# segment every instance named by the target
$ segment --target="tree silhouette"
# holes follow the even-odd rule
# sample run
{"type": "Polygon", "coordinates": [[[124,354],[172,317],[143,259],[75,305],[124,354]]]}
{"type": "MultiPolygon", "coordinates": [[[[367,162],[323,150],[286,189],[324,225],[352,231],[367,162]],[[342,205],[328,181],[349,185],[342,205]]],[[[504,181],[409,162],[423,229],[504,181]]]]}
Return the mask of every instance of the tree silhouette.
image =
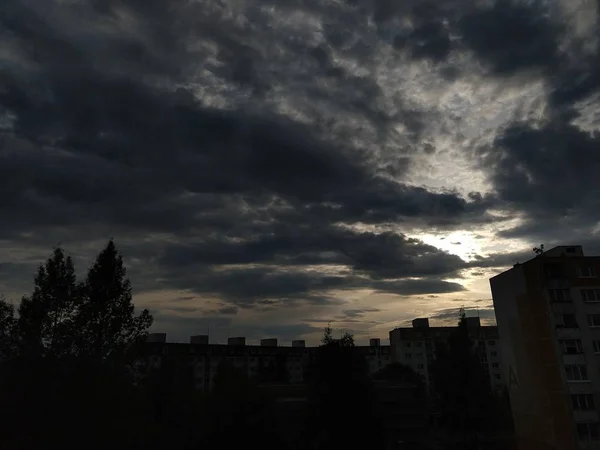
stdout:
{"type": "Polygon", "coordinates": [[[207,420],[207,432],[206,448],[240,448],[244,447],[268,449],[282,449],[282,443],[276,431],[273,405],[270,398],[260,390],[258,386],[247,377],[246,373],[235,367],[229,361],[220,361],[214,381],[214,387],[209,396],[207,420]]]}
{"type": "Polygon", "coordinates": [[[77,284],[72,260],[58,247],[40,268],[35,275],[33,293],[21,300],[18,319],[14,319],[13,308],[4,298],[0,298],[0,420],[3,425],[2,448],[81,448],[134,448],[144,442],[141,430],[152,424],[141,406],[140,397],[143,393],[136,385],[130,373],[129,360],[113,358],[116,364],[97,364],[120,354],[141,340],[151,323],[151,317],[147,311],[136,317],[131,300],[131,289],[120,257],[111,241],[99,255],[83,284],[77,284]],[[23,424],[28,424],[27,432],[23,433],[23,424]]]}
{"type": "Polygon", "coordinates": [[[328,345],[334,341],[332,335],[332,329],[330,325],[330,323],[328,323],[328,324],[324,329],[324,333],[321,339],[321,343],[324,345],[328,345]]]}
{"type": "Polygon", "coordinates": [[[14,356],[16,350],[15,345],[15,326],[14,309],[13,305],[6,300],[4,296],[0,295],[0,364],[4,361],[8,360],[14,356]]]}
{"type": "Polygon", "coordinates": [[[544,252],[544,244],[541,244],[540,247],[535,247],[534,246],[533,251],[536,255],[537,256],[541,256],[544,252]]]}
{"type": "Polygon", "coordinates": [[[32,357],[48,356],[59,357],[72,353],[74,333],[73,325],[79,298],[79,291],[76,281],[74,266],[70,257],[65,257],[62,248],[56,248],[45,264],[40,266],[34,280],[34,291],[30,297],[23,297],[19,309],[19,317],[17,323],[17,332],[22,354],[32,357]]]}
{"type": "Polygon", "coordinates": [[[126,277],[126,270],[123,263],[122,257],[117,250],[114,243],[111,239],[106,246],[100,253],[88,273],[84,283],[81,288],[82,298],[77,318],[78,344],[78,352],[96,361],[122,357],[134,345],[142,341],[152,323],[153,319],[148,310],[144,309],[139,316],[135,316],[135,310],[132,300],[132,291],[130,281],[126,277]]]}
{"type": "Polygon", "coordinates": [[[310,441],[309,446],[315,445],[321,448],[380,448],[378,440],[381,436],[375,412],[373,387],[368,372],[368,366],[364,357],[358,352],[351,334],[347,333],[338,341],[331,339],[331,327],[325,328],[322,340],[323,345],[319,347],[307,373],[309,388],[310,413],[307,424],[310,431],[307,437],[310,441]]]}
{"type": "Polygon", "coordinates": [[[476,351],[475,344],[470,338],[465,313],[461,311],[458,327],[451,335],[446,345],[439,343],[436,347],[436,356],[432,369],[434,377],[434,388],[438,398],[441,415],[441,427],[454,431],[463,441],[462,445],[468,446],[476,445],[473,441],[483,433],[489,431],[489,427],[494,425],[496,402],[489,383],[488,376],[481,366],[479,356],[476,351]]]}

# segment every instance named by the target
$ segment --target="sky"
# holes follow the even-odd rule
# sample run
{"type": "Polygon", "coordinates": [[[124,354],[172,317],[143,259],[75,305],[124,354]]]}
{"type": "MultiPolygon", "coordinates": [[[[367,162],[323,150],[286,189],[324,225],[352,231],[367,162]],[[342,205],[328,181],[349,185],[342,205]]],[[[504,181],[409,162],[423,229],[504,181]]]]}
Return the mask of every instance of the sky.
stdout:
{"type": "Polygon", "coordinates": [[[314,345],[329,321],[336,332],[351,331],[360,345],[372,337],[388,338],[389,331],[417,317],[431,316],[431,325],[454,325],[461,307],[487,324],[495,323],[488,278],[533,256],[532,247],[581,244],[587,254],[600,254],[600,69],[598,7],[596,1],[356,0],[3,0],[0,24],[0,292],[15,302],[32,290],[34,270],[60,245],[73,257],[81,279],[109,238],[114,238],[128,268],[137,308],[149,308],[156,319],[151,331],[166,332],[168,341],[186,342],[190,335],[210,333],[212,343],[225,343],[228,336],[246,336],[248,343],[275,336],[284,345],[297,338],[314,345]]]}

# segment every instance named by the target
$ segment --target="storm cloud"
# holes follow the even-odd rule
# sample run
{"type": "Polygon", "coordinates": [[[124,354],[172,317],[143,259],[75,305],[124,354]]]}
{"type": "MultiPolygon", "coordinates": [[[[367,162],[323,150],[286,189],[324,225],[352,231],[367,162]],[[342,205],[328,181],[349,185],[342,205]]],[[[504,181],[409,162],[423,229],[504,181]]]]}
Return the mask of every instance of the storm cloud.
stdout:
{"type": "MultiPolygon", "coordinates": [[[[577,10],[560,1],[431,2],[276,0],[260,2],[76,1],[8,0],[0,17],[0,34],[5,44],[0,54],[0,212],[0,290],[17,295],[26,291],[36,266],[57,243],[66,247],[82,271],[105,240],[113,236],[125,256],[139,301],[165,291],[163,302],[152,302],[164,328],[191,327],[184,319],[205,310],[203,303],[216,298],[220,306],[212,311],[237,328],[240,314],[251,323],[261,314],[274,314],[290,336],[315,331],[284,316],[292,309],[346,316],[346,320],[366,320],[379,310],[378,299],[395,295],[399,306],[417,295],[466,295],[464,282],[486,272],[473,269],[507,267],[541,242],[558,243],[567,229],[575,240],[595,242],[598,221],[597,89],[600,85],[596,4],[585,0],[577,10]],[[193,305],[169,309],[170,299],[188,297],[193,305]],[[351,304],[358,292],[370,295],[373,305],[351,304]],[[444,238],[461,246],[444,247],[444,238]]],[[[264,323],[256,331],[275,332],[264,323]]]]}

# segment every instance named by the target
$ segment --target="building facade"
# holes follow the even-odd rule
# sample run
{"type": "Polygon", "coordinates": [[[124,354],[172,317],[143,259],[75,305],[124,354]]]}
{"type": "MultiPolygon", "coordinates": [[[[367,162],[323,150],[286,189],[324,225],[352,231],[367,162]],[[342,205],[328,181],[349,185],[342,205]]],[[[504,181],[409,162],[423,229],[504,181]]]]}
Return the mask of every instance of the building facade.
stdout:
{"type": "MultiPolygon", "coordinates": [[[[277,346],[277,339],[263,339],[260,346],[246,345],[244,337],[229,337],[227,345],[208,343],[208,336],[192,336],[189,343],[167,343],[165,333],[153,333],[148,336],[144,352],[144,359],[139,363],[151,368],[159,368],[165,360],[176,361],[180,367],[186,367],[192,372],[196,389],[207,390],[212,388],[219,367],[222,362],[227,362],[259,383],[282,383],[299,384],[304,383],[304,376],[309,365],[315,356],[318,347],[306,347],[304,341],[299,340],[293,341],[292,346],[277,346]]],[[[376,373],[391,362],[390,346],[381,346],[379,339],[372,339],[369,346],[357,346],[356,350],[364,356],[371,374],[376,373]]]]}
{"type": "Polygon", "coordinates": [[[547,251],[492,278],[490,282],[500,339],[502,355],[517,437],[521,449],[554,449],[567,450],[600,448],[600,430],[598,409],[600,403],[600,280],[597,275],[600,271],[600,257],[586,257],[581,246],[560,246],[547,251]]]}
{"type": "MultiPolygon", "coordinates": [[[[431,389],[433,382],[431,367],[435,357],[436,346],[446,342],[456,327],[429,327],[429,318],[419,318],[412,321],[412,327],[398,328],[390,331],[390,350],[392,361],[408,366],[423,377],[429,389],[431,389]]],[[[506,382],[502,368],[502,363],[500,351],[498,330],[496,326],[481,326],[479,317],[468,317],[467,322],[469,333],[479,355],[483,370],[488,374],[491,388],[495,390],[503,389],[506,382]]]]}

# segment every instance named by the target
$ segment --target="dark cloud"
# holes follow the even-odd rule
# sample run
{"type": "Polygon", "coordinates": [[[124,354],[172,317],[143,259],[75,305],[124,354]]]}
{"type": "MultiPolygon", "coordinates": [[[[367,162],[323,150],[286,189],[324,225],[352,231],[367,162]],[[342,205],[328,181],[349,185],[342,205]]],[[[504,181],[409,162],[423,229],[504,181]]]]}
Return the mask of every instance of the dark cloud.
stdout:
{"type": "Polygon", "coordinates": [[[228,315],[233,315],[237,314],[238,310],[238,308],[234,306],[225,306],[223,307],[222,307],[217,310],[216,311],[217,314],[228,315]]]}
{"type": "Polygon", "coordinates": [[[191,307],[182,307],[170,306],[168,309],[175,312],[180,313],[191,313],[196,311],[198,309],[191,307]]]}
{"type": "Polygon", "coordinates": [[[376,312],[380,312],[381,310],[377,308],[359,308],[355,309],[351,309],[343,310],[343,312],[346,318],[359,318],[363,316],[368,313],[376,312]]]}
{"type": "Polygon", "coordinates": [[[219,238],[205,240],[201,242],[166,246],[162,257],[158,260],[163,276],[163,285],[180,289],[189,289],[202,294],[220,295],[236,304],[249,307],[259,305],[262,299],[280,299],[289,305],[302,301],[319,304],[336,302],[326,291],[362,288],[403,295],[454,292],[464,289],[460,284],[442,281],[440,277],[460,277],[460,271],[467,266],[459,257],[445,253],[434,247],[396,233],[361,233],[347,229],[330,227],[316,229],[286,226],[271,228],[272,234],[255,236],[236,241],[219,238]],[[314,266],[322,267],[334,264],[338,269],[329,275],[322,269],[309,269],[314,266]]]}
{"type": "Polygon", "coordinates": [[[600,169],[600,156],[597,151],[599,142],[593,135],[571,124],[560,121],[552,121],[540,128],[526,123],[515,123],[497,138],[493,147],[482,152],[482,165],[489,173],[500,200],[510,209],[522,212],[525,216],[525,221],[511,229],[503,231],[500,235],[506,238],[531,236],[538,238],[542,235],[549,239],[560,239],[562,233],[569,229],[571,235],[585,234],[588,226],[600,220],[600,186],[596,181],[596,175],[600,169]]]}
{"type": "Polygon", "coordinates": [[[166,267],[187,266],[191,264],[206,265],[234,265],[256,263],[265,263],[283,265],[302,265],[335,264],[347,265],[357,272],[363,272],[377,278],[386,278],[455,275],[465,264],[459,257],[441,251],[434,247],[396,233],[382,233],[358,232],[347,229],[329,227],[325,228],[281,227],[273,226],[270,230],[273,234],[250,237],[243,241],[234,241],[223,239],[211,239],[195,244],[184,244],[168,247],[160,262],[166,267]]]}
{"type": "Polygon", "coordinates": [[[160,287],[190,290],[203,295],[215,295],[239,307],[248,308],[261,308],[265,306],[292,307],[303,304],[322,305],[343,304],[342,300],[335,299],[330,292],[357,289],[372,289],[380,293],[388,293],[407,296],[421,294],[459,292],[465,289],[460,283],[444,281],[434,277],[415,279],[375,280],[365,277],[358,277],[351,274],[335,275],[325,275],[316,271],[295,270],[287,271],[275,268],[253,268],[211,269],[201,273],[192,266],[188,266],[183,270],[164,268],[165,277],[154,288],[160,287]]]}
{"type": "MultiPolygon", "coordinates": [[[[383,178],[371,158],[360,149],[325,140],[320,133],[287,117],[265,111],[251,112],[211,107],[196,99],[193,89],[165,89],[145,81],[126,65],[118,74],[112,72],[121,49],[115,42],[124,31],[116,30],[104,46],[104,34],[94,35],[92,40],[77,39],[83,30],[58,30],[56,21],[67,20],[75,28],[72,8],[50,9],[49,22],[44,22],[37,9],[15,7],[7,26],[18,42],[42,41],[53,50],[38,58],[25,52],[21,56],[36,68],[24,77],[19,64],[8,65],[3,78],[0,104],[15,116],[14,126],[2,139],[2,175],[6,182],[0,201],[13,218],[14,228],[106,224],[111,228],[156,231],[178,231],[204,227],[222,229],[247,219],[244,204],[249,196],[263,208],[279,197],[300,213],[327,214],[328,221],[393,221],[408,217],[443,224],[483,215],[486,205],[479,201],[469,201],[452,192],[438,194],[383,178]],[[19,24],[31,17],[41,23],[39,27],[20,28],[19,24]],[[100,65],[97,58],[110,60],[113,65],[100,65]]],[[[383,133],[390,118],[370,103],[382,95],[380,87],[370,79],[345,74],[343,86],[328,86],[327,92],[317,95],[336,99],[338,108],[358,110],[383,133]]],[[[252,58],[259,58],[257,51],[249,51],[235,40],[214,31],[220,47],[220,59],[228,66],[236,54],[245,53],[241,64],[253,68],[252,58]]],[[[144,34],[135,45],[144,47],[137,69],[159,76],[164,72],[145,65],[154,50],[144,34]]],[[[138,11],[126,11],[146,27],[161,9],[154,3],[138,11]]],[[[420,128],[417,111],[403,116],[417,134],[420,128]]],[[[330,60],[326,49],[320,48],[312,53],[322,66],[330,60]]],[[[163,30],[170,46],[182,46],[173,29],[163,30]]],[[[96,12],[114,19],[116,5],[112,3],[96,12]]],[[[175,53],[181,66],[189,66],[192,55],[175,53]]],[[[406,159],[393,167],[397,176],[409,167],[406,159]]],[[[167,19],[183,14],[179,9],[169,8],[167,19]]],[[[193,26],[187,23],[177,36],[193,26]]],[[[210,9],[210,18],[219,13],[210,9]]],[[[15,238],[7,229],[3,234],[15,238]]],[[[170,54],[167,48],[158,55],[170,54]]]]}
{"type": "MultiPolygon", "coordinates": [[[[555,9],[541,2],[498,1],[485,5],[461,0],[404,2],[386,0],[334,2],[307,0],[243,2],[78,1],[7,0],[0,21],[4,49],[0,58],[0,211],[0,241],[33,249],[37,265],[39,249],[61,243],[73,251],[79,271],[87,266],[94,242],[115,236],[125,256],[137,294],[168,288],[191,292],[187,303],[157,317],[160,325],[173,330],[178,325],[191,332],[197,321],[183,322],[174,313],[191,315],[207,309],[190,303],[216,297],[220,301],[214,314],[227,316],[226,326],[241,307],[265,311],[286,307],[337,305],[344,290],[361,289],[404,296],[461,292],[464,286],[445,280],[459,278],[466,268],[476,277],[485,268],[506,267],[526,255],[500,253],[468,262],[408,236],[416,229],[440,232],[491,224],[507,217],[524,216],[524,222],[498,233],[498,238],[528,238],[549,243],[569,229],[577,236],[595,237],[589,229],[599,220],[597,137],[576,125],[582,114],[574,102],[585,100],[600,86],[598,55],[583,44],[598,34],[574,38],[555,9]],[[527,74],[527,79],[543,81],[548,93],[548,112],[535,123],[516,121],[498,131],[493,145],[473,151],[471,162],[487,174],[494,192],[471,192],[444,182],[445,189],[430,189],[413,182],[421,158],[445,151],[444,136],[435,134],[440,123],[454,146],[464,140],[449,126],[446,112],[431,106],[428,89],[391,92],[389,78],[407,87],[416,81],[395,72],[398,66],[412,73],[422,66],[432,66],[432,91],[450,99],[444,90],[462,77],[492,75],[499,87],[512,75],[527,74]],[[395,232],[372,231],[380,225],[395,232]]],[[[26,290],[35,269],[32,259],[16,264],[1,251],[0,276],[11,280],[7,289],[26,290]]],[[[348,310],[345,319],[361,321],[375,311],[348,310]]],[[[283,334],[312,333],[310,328],[291,328],[283,334]]],[[[256,335],[276,330],[252,330],[256,335]]]]}
{"type": "Polygon", "coordinates": [[[380,292],[387,293],[393,293],[401,295],[413,295],[435,293],[445,293],[460,292],[465,290],[464,286],[458,283],[445,281],[437,279],[410,279],[406,280],[381,282],[375,282],[372,286],[380,292]]]}
{"type": "Polygon", "coordinates": [[[451,44],[449,31],[442,22],[433,21],[425,23],[414,29],[405,35],[399,34],[394,38],[394,47],[398,49],[407,49],[412,57],[417,59],[424,58],[429,58],[437,62],[446,60],[451,50],[451,44]]]}
{"type": "Polygon", "coordinates": [[[493,300],[491,298],[489,299],[479,299],[474,301],[474,303],[485,303],[491,305],[493,304],[493,300]]]}
{"type": "Polygon", "coordinates": [[[472,260],[467,263],[468,267],[481,268],[495,268],[500,267],[507,268],[512,267],[514,264],[526,262],[536,256],[531,248],[531,250],[525,250],[514,252],[493,253],[486,256],[476,255],[472,260]]]}
{"type": "Polygon", "coordinates": [[[488,174],[497,195],[498,207],[511,214],[518,213],[522,219],[516,226],[497,232],[500,239],[529,239],[534,246],[540,242],[555,242],[560,244],[566,232],[579,242],[594,235],[594,225],[600,220],[598,198],[599,189],[594,177],[600,168],[600,162],[596,149],[598,144],[594,129],[597,125],[594,117],[580,107],[577,102],[596,103],[592,95],[600,85],[600,56],[597,49],[591,49],[586,43],[597,40],[600,28],[596,25],[574,34],[574,28],[581,26],[579,16],[562,17],[559,6],[546,2],[514,2],[502,0],[482,9],[476,9],[464,15],[458,23],[465,43],[496,75],[514,75],[525,74],[544,82],[547,87],[547,107],[544,115],[530,121],[515,120],[499,132],[492,146],[481,149],[478,154],[479,167],[488,174]]]}
{"type": "Polygon", "coordinates": [[[537,69],[549,71],[557,67],[560,60],[559,52],[561,32],[561,27],[550,19],[546,3],[537,0],[526,3],[509,0],[498,0],[493,3],[491,7],[480,8],[469,12],[460,19],[458,27],[462,35],[463,41],[476,55],[479,59],[487,63],[493,72],[502,75],[510,75],[522,70],[537,69]]]}
{"type": "Polygon", "coordinates": [[[444,320],[455,319],[457,323],[460,317],[461,311],[464,311],[468,317],[480,317],[482,322],[487,321],[491,319],[495,319],[495,313],[493,307],[491,308],[463,307],[465,308],[450,308],[439,311],[429,316],[432,319],[444,320]]]}

